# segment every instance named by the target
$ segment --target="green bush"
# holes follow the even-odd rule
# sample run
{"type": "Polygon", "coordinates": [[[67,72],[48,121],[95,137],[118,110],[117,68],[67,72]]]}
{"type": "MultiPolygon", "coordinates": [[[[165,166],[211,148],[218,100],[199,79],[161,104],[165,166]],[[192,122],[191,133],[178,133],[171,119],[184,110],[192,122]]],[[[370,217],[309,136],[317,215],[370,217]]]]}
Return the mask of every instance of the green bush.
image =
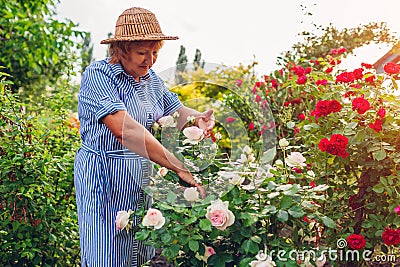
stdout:
{"type": "Polygon", "coordinates": [[[73,159],[79,143],[78,130],[69,117],[70,111],[63,107],[71,105],[73,98],[67,89],[67,83],[59,85],[53,92],[48,92],[42,98],[44,103],[33,106],[26,106],[10,91],[9,82],[3,79],[0,84],[1,94],[0,109],[1,113],[0,122],[0,220],[0,266],[77,266],[80,261],[77,216],[75,202],[73,180],[73,159]]]}

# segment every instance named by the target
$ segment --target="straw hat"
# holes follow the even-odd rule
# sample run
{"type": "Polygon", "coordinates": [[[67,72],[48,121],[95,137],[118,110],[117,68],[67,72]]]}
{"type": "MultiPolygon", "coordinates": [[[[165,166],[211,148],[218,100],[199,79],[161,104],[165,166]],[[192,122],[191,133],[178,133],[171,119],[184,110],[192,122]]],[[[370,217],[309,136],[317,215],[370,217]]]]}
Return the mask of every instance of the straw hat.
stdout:
{"type": "Polygon", "coordinates": [[[116,23],[115,32],[114,37],[101,41],[101,44],[107,44],[119,41],[133,41],[156,40],[175,40],[179,38],[176,36],[167,36],[162,33],[161,29],[155,14],[150,11],[143,8],[136,7],[132,7],[124,11],[119,17],[116,23]]]}

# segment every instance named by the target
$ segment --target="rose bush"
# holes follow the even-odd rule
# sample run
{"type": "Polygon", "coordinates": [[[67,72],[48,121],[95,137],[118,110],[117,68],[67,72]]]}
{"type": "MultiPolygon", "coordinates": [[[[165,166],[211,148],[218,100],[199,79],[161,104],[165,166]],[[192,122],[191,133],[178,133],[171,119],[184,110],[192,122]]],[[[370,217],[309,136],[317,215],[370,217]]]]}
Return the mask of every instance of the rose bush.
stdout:
{"type": "MultiPolygon", "coordinates": [[[[393,94],[398,87],[394,79],[398,73],[394,62],[385,67],[386,73],[377,75],[370,64],[363,63],[361,67],[352,71],[340,70],[341,53],[346,49],[339,49],[327,57],[288,63],[281,69],[270,74],[247,91],[247,99],[253,97],[259,109],[252,111],[257,117],[248,122],[246,113],[224,119],[225,125],[246,122],[246,128],[258,134],[258,140],[252,141],[252,148],[245,146],[238,153],[238,158],[232,158],[218,150],[218,142],[205,144],[208,139],[199,138],[197,143],[178,144],[178,154],[193,171],[197,180],[207,185],[208,197],[203,200],[186,198],[183,189],[167,181],[180,182],[170,171],[164,180],[156,179],[160,190],[152,191],[155,201],[153,206],[161,211],[166,220],[165,225],[156,231],[141,224],[135,237],[162,248],[167,258],[182,266],[202,266],[206,247],[212,247],[216,253],[208,257],[207,264],[211,266],[248,266],[252,264],[274,264],[278,266],[322,266],[326,260],[335,265],[353,264],[330,259],[290,258],[289,251],[311,249],[336,249],[339,238],[347,240],[346,250],[371,250],[375,255],[398,252],[400,219],[398,213],[400,185],[398,181],[400,156],[400,138],[399,97],[393,94]],[[286,251],[285,258],[273,255],[264,263],[257,258],[258,252],[286,251]],[[278,135],[278,146],[263,151],[263,142],[271,142],[269,132],[272,128],[278,135]],[[219,203],[219,210],[210,217],[211,209],[207,209],[211,203],[219,203]],[[263,115],[268,108],[274,112],[274,123],[263,115]],[[204,147],[213,148],[208,150],[212,155],[200,152],[204,147]],[[176,190],[161,190],[165,186],[176,190]]],[[[245,86],[249,82],[242,81],[239,86],[245,86]]],[[[227,103],[234,101],[233,97],[226,99],[227,103]]],[[[220,141],[228,137],[221,136],[220,141]]]]}

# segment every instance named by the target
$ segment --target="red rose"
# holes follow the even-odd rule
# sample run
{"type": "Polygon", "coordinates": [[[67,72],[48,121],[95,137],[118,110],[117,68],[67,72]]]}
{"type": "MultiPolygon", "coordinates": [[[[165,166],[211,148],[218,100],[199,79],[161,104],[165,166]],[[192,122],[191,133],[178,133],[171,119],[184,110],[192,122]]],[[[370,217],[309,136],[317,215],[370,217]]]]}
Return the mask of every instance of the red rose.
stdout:
{"type": "Polygon", "coordinates": [[[353,249],[357,250],[362,249],[365,247],[366,243],[365,238],[361,235],[355,234],[351,234],[351,235],[347,237],[347,242],[350,248],[353,249]]]}
{"type": "Polygon", "coordinates": [[[353,72],[344,72],[336,76],[336,82],[338,82],[349,83],[354,82],[355,78],[355,76],[353,72]]]}
{"type": "Polygon", "coordinates": [[[278,86],[278,84],[275,79],[272,79],[271,81],[271,85],[273,88],[277,88],[278,86]]]}
{"type": "Polygon", "coordinates": [[[377,120],[373,123],[370,123],[369,126],[372,130],[373,129],[375,132],[380,133],[378,132],[382,131],[382,127],[383,121],[380,119],[375,119],[377,120]]]}
{"type": "Polygon", "coordinates": [[[306,119],[306,115],[302,113],[298,115],[298,119],[302,121],[306,119]]]}
{"type": "Polygon", "coordinates": [[[260,95],[256,95],[255,100],[255,102],[260,102],[262,99],[260,95]]]}
{"type": "Polygon", "coordinates": [[[305,76],[300,76],[296,81],[297,84],[301,85],[306,83],[307,79],[307,77],[305,76]]]}
{"type": "Polygon", "coordinates": [[[360,68],[356,69],[353,71],[354,77],[356,80],[362,79],[363,77],[363,68],[360,68]]]}
{"type": "Polygon", "coordinates": [[[386,114],[386,110],[384,108],[380,108],[377,113],[378,116],[382,118],[384,118],[386,114]]]}
{"type": "Polygon", "coordinates": [[[333,134],[330,139],[330,142],[334,143],[338,146],[345,149],[348,144],[348,138],[344,136],[341,134],[333,134]]]}
{"type": "Polygon", "coordinates": [[[327,80],[325,79],[321,80],[317,80],[316,83],[317,86],[322,85],[326,86],[325,85],[327,84],[327,80]]]}
{"type": "Polygon", "coordinates": [[[372,76],[367,77],[366,76],[365,81],[369,83],[373,83],[376,77],[372,75],[372,76]]]}
{"type": "Polygon", "coordinates": [[[307,74],[311,73],[312,69],[311,67],[307,67],[305,70],[306,75],[307,74]]]}
{"type": "Polygon", "coordinates": [[[255,126],[253,122],[250,122],[248,128],[249,126],[249,130],[254,130],[255,126]]]}
{"type": "Polygon", "coordinates": [[[231,117],[227,117],[226,119],[226,123],[231,123],[235,121],[235,118],[231,117]]]}
{"type": "Polygon", "coordinates": [[[329,104],[329,108],[331,112],[339,112],[341,110],[342,106],[337,100],[330,100],[329,104]]]}
{"type": "Polygon", "coordinates": [[[327,73],[331,73],[333,70],[333,68],[331,67],[328,68],[324,71],[327,73]]]}
{"type": "Polygon", "coordinates": [[[400,71],[400,65],[397,64],[393,62],[389,62],[384,65],[384,71],[389,74],[398,74],[400,71]]]}
{"type": "Polygon", "coordinates": [[[329,140],[326,138],[322,138],[324,139],[321,139],[318,145],[319,149],[323,152],[325,152],[329,143],[329,140]]]}
{"type": "Polygon", "coordinates": [[[303,67],[301,66],[296,66],[291,69],[295,72],[295,73],[298,77],[299,75],[299,77],[304,75],[305,71],[303,67]]]}
{"type": "Polygon", "coordinates": [[[361,66],[365,68],[369,69],[373,68],[373,65],[372,64],[362,63],[361,62],[361,66]]]}
{"type": "Polygon", "coordinates": [[[392,229],[388,227],[387,227],[382,234],[382,238],[384,243],[387,245],[396,245],[400,243],[400,230],[398,229],[392,229]]]}
{"type": "Polygon", "coordinates": [[[364,114],[366,111],[370,109],[370,105],[369,101],[363,98],[364,97],[359,97],[354,99],[353,98],[352,105],[352,109],[355,110],[360,114],[364,114]]]}

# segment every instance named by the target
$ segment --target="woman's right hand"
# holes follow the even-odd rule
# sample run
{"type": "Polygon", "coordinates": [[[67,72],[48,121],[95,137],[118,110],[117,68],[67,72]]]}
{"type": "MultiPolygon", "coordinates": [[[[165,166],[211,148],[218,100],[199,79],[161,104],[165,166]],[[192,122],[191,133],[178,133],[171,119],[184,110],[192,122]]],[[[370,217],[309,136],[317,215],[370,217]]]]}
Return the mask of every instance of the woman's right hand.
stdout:
{"type": "Polygon", "coordinates": [[[193,177],[191,173],[189,171],[185,170],[186,171],[181,171],[177,172],[177,174],[180,178],[180,179],[188,184],[193,187],[196,187],[199,192],[202,199],[204,199],[206,196],[206,191],[202,185],[197,183],[196,182],[193,177]]]}

